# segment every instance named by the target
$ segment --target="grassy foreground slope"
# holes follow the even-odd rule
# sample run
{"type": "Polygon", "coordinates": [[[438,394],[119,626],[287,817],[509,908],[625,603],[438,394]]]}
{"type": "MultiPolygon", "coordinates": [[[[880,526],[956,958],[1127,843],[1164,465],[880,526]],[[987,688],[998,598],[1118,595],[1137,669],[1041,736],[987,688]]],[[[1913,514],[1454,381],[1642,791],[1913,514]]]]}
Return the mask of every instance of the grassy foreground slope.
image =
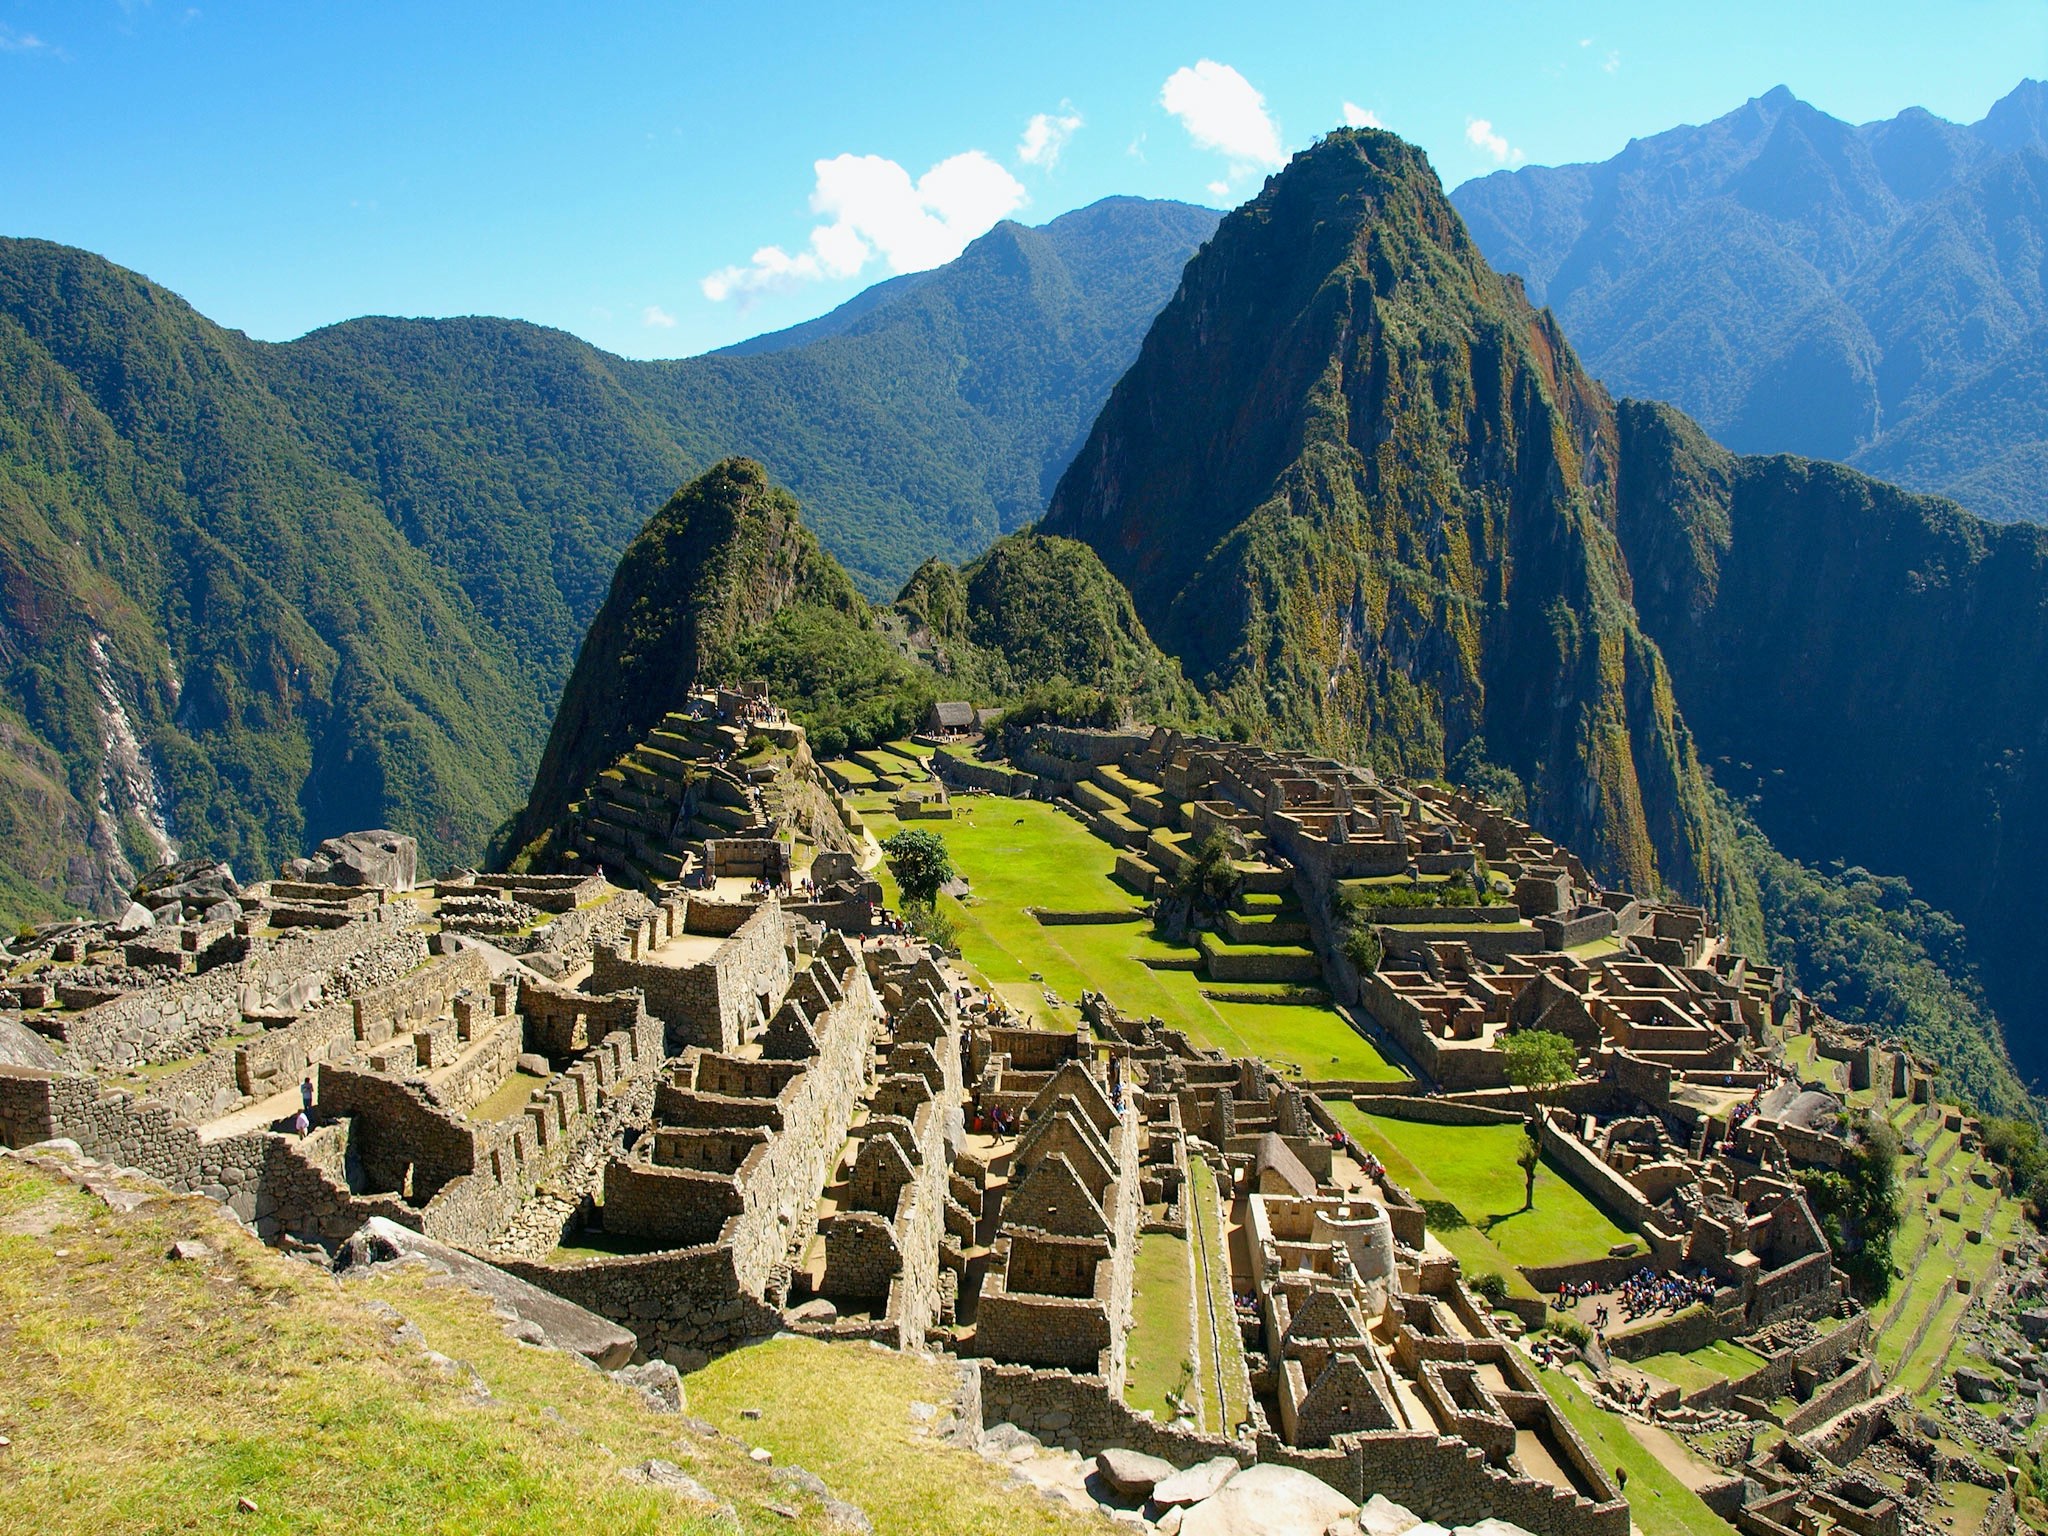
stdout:
{"type": "MultiPolygon", "coordinates": [[[[266,1248],[198,1197],[161,1197],[124,1216],[71,1184],[10,1161],[0,1162],[0,1434],[0,1474],[10,1518],[35,1510],[35,1530],[57,1534],[226,1528],[252,1532],[398,1531],[595,1533],[732,1531],[675,1494],[625,1481],[620,1472],[654,1457],[678,1464],[733,1507],[744,1531],[823,1531],[822,1506],[748,1460],[749,1440],[698,1437],[575,1357],[514,1342],[483,1298],[417,1269],[347,1283],[266,1248]],[[423,1337],[400,1337],[370,1303],[393,1306],[423,1337]],[[204,1258],[172,1261],[170,1245],[191,1238],[208,1245],[204,1258]]],[[[949,1392],[943,1367],[854,1348],[828,1351],[776,1383],[782,1399],[764,1437],[793,1413],[808,1415],[800,1438],[765,1443],[825,1476],[836,1494],[872,1509],[877,1531],[1041,1532],[1075,1527],[1055,1511],[1001,1504],[1002,1474],[975,1455],[912,1437],[909,1401],[949,1392]],[[927,1490],[916,1527],[887,1506],[912,1479],[927,1490]],[[887,1435],[879,1426],[902,1426],[884,1457],[867,1457],[887,1435]]],[[[700,1392],[709,1404],[746,1369],[747,1351],[700,1392]]]]}

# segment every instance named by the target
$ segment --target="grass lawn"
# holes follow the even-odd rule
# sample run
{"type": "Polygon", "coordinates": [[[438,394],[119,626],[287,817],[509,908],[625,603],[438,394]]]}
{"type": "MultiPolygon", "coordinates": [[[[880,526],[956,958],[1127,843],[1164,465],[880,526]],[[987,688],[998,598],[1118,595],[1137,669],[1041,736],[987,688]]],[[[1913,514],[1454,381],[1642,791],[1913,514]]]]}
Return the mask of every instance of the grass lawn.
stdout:
{"type": "Polygon", "coordinates": [[[1679,1353],[1666,1352],[1647,1357],[1639,1362],[1642,1368],[1679,1387],[1683,1393],[1691,1393],[1724,1380],[1740,1380],[1762,1367],[1766,1362],[1756,1353],[1730,1341],[1722,1340],[1695,1350],[1679,1353]]]}
{"type": "MultiPolygon", "coordinates": [[[[1192,971],[1151,969],[1144,959],[1194,958],[1194,947],[1165,944],[1144,923],[1042,926],[1024,910],[1138,912],[1141,901],[1110,878],[1117,852],[1072,818],[1041,802],[964,795],[954,800],[955,820],[931,826],[945,839],[956,867],[969,879],[971,894],[966,904],[944,896],[941,904],[956,924],[963,957],[1011,1006],[1049,1027],[1073,1027],[1079,1016],[1071,1007],[1053,1011],[1042,999],[1046,987],[1073,1004],[1084,990],[1100,990],[1126,1014],[1156,1015],[1200,1044],[1263,1058],[1311,1077],[1390,1081],[1403,1075],[1331,1007],[1217,1002],[1199,995],[1207,983],[1192,971]]],[[[870,825],[879,840],[898,829],[887,814],[874,814],[870,825]]]]}
{"type": "MultiPolygon", "coordinates": [[[[731,1530],[667,1492],[626,1483],[619,1470],[655,1456],[679,1463],[736,1508],[745,1531],[823,1530],[821,1507],[747,1462],[745,1442],[688,1440],[674,1421],[576,1358],[516,1343],[480,1296],[409,1269],[349,1283],[268,1249],[199,1198],[160,1197],[124,1217],[69,1185],[12,1165],[0,1171],[0,1373],[15,1385],[0,1403],[8,1501],[24,1517],[8,1527],[60,1534],[192,1530],[276,1533],[391,1531],[524,1533],[598,1536],[731,1530]],[[419,1344],[394,1340],[393,1323],[366,1310],[373,1299],[397,1308],[433,1348],[468,1368],[435,1368],[419,1344]],[[199,1239],[206,1256],[168,1262],[172,1242],[199,1239]],[[799,1520],[785,1523],[765,1507],[773,1500],[800,1504],[799,1520]]],[[[1001,1476],[973,1456],[917,1445],[901,1472],[958,1497],[1001,1476]]],[[[1054,1529],[1034,1508],[1012,1500],[976,1530],[1054,1529]]],[[[863,1350],[860,1362],[880,1381],[883,1357],[863,1350]]]]}
{"type": "Polygon", "coordinates": [[[469,1111],[469,1118],[476,1123],[495,1122],[521,1112],[535,1090],[545,1085],[548,1079],[540,1075],[515,1069],[493,1092],[469,1111]]]}
{"type": "Polygon", "coordinates": [[[1203,1383],[1202,1427],[1213,1433],[1230,1433],[1249,1413],[1250,1387],[1241,1338],[1236,1327],[1227,1247],[1214,1175],[1204,1158],[1189,1158],[1189,1192],[1190,1232],[1197,1245],[1197,1306],[1203,1310],[1197,1321],[1203,1383]],[[1221,1330],[1210,1327],[1211,1315],[1221,1330]]]}
{"type": "Polygon", "coordinates": [[[1005,1473],[971,1452],[949,1448],[916,1433],[912,1402],[945,1406],[953,1393],[953,1373],[937,1361],[854,1345],[784,1337],[733,1352],[685,1379],[689,1409],[744,1445],[768,1448],[780,1466],[801,1465],[867,1511],[879,1536],[919,1536],[932,1532],[985,1533],[989,1536],[1113,1530],[1109,1520],[1075,1513],[1014,1491],[1005,1473]],[[761,1412],[758,1421],[741,1418],[748,1408],[761,1412]]]}
{"type": "Polygon", "coordinates": [[[1189,1246],[1186,1240],[1163,1232],[1141,1236],[1136,1256],[1133,1290],[1133,1327],[1129,1335],[1124,1398],[1129,1407],[1153,1411],[1163,1424],[1175,1415],[1165,1396],[1171,1390],[1187,1396],[1193,1365],[1193,1286],[1189,1246]]]}
{"type": "MultiPolygon", "coordinates": [[[[1383,1161],[1393,1178],[1419,1199],[1441,1199],[1457,1207],[1471,1225],[1509,1264],[1545,1265],[1602,1257],[1612,1246],[1632,1239],[1546,1162],[1538,1169],[1533,1209],[1523,1210],[1523,1177],[1515,1158],[1524,1134],[1520,1125],[1448,1126],[1410,1122],[1366,1114],[1340,1101],[1328,1105],[1348,1132],[1383,1161]]],[[[1437,1234],[1461,1259],[1459,1228],[1437,1234]]]]}
{"type": "Polygon", "coordinates": [[[1647,1536],[1728,1536],[1729,1525],[1721,1520],[1632,1434],[1624,1421],[1595,1407],[1562,1371],[1539,1367],[1537,1373],[1543,1386],[1582,1439],[1593,1457],[1612,1474],[1617,1465],[1627,1471],[1632,1526],[1647,1536]]]}

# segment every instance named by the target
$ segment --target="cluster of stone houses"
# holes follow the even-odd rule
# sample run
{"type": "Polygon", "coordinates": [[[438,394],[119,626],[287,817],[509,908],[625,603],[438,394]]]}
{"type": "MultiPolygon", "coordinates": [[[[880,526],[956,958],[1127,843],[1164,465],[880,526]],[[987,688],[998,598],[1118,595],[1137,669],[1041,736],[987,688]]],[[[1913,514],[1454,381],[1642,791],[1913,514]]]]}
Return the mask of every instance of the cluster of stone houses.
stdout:
{"type": "MultiPolygon", "coordinates": [[[[0,995],[0,1142],[61,1138],[227,1204],[266,1237],[336,1247],[376,1216],[464,1249],[631,1331],[642,1354],[686,1368],[776,1330],[958,1353],[973,1365],[981,1412],[1090,1451],[1125,1445],[1186,1465],[1220,1456],[1304,1467],[1356,1500],[1376,1491],[1446,1525],[1496,1514],[1543,1536],[1625,1536],[1628,1503],[1427,1225],[1420,1204],[1349,1144],[1325,1100],[1340,1094],[1384,1113],[1519,1121],[1527,1105],[1504,1081],[1503,1035],[1552,1029],[1576,1043],[1582,1071],[1539,1115],[1545,1152],[1641,1245],[1567,1273],[1530,1273],[1542,1289],[1649,1265],[1710,1277],[1713,1299],[1686,1323],[1704,1342],[1839,1314],[1851,1304],[1792,1170],[1843,1156],[1841,1104],[1790,1079],[1763,1054],[1770,1030],[1822,1030],[1870,1082],[1924,1098],[1928,1083],[1909,1057],[1835,1030],[1774,973],[1734,956],[1699,910],[1602,889],[1567,851],[1483,801],[1313,757],[1151,731],[1029,730],[1013,740],[1003,788],[1053,796],[1117,847],[1120,876],[1156,896],[1212,832],[1232,838],[1246,893],[1221,925],[1268,941],[1239,956],[1208,950],[1219,977],[1327,985],[1414,1080],[1390,1085],[1295,1082],[1090,997],[1077,1030],[1023,1028],[940,953],[871,930],[869,897],[785,903],[760,849],[790,847],[760,786],[730,760],[756,730],[802,754],[802,731],[742,690],[666,724],[578,802],[566,874],[415,878],[408,839],[372,833],[248,889],[217,867],[154,880],[121,923],[67,925],[14,944],[0,995]],[[1232,1301],[1206,1320],[1237,1422],[1158,1421],[1123,1402],[1139,1242],[1164,1230],[1216,1254],[1232,1301]],[[1378,935],[1378,964],[1360,967],[1344,933],[1362,924],[1378,935]]],[[[1871,1396],[1867,1357],[1853,1350],[1808,1364],[1791,1389],[1839,1414],[1871,1396]]],[[[834,887],[863,884],[854,860],[832,855],[834,887]]],[[[1683,1346],[1650,1332],[1613,1351],[1683,1346]]],[[[976,774],[940,752],[963,788],[976,774]]]]}

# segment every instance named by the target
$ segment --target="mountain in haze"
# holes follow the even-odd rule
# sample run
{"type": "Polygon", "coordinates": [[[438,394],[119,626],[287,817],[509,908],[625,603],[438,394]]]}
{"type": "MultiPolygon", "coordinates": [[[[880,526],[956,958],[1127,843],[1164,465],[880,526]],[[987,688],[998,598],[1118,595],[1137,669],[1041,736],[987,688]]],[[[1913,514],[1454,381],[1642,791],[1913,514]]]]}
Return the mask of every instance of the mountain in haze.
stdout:
{"type": "Polygon", "coordinates": [[[227,858],[260,873],[334,832],[386,822],[419,830],[430,863],[474,860],[530,782],[555,703],[624,546],[674,487],[732,452],[752,452],[804,495],[819,534],[870,597],[888,597],[926,556],[967,559],[1034,515],[1215,213],[1183,205],[1114,198],[1032,229],[1002,223],[944,268],[883,284],[807,328],[742,351],[666,363],[624,361],[560,332],[504,320],[355,320],[272,346],[213,325],[172,294],[93,255],[34,240],[0,242],[0,789],[0,918],[110,905],[165,846],[227,858]]]}
{"type": "Polygon", "coordinates": [[[1492,265],[1522,276],[1532,301],[1552,308],[1593,373],[1620,393],[1676,403],[1724,444],[1744,452],[1786,451],[1843,461],[1916,489],[1945,493],[1987,518],[2048,520],[2048,227],[2048,84],[2027,80],[1972,125],[1954,125],[1916,107],[1888,120],[1851,127],[1778,88],[1717,120],[1636,140],[1608,162],[1500,171],[1460,186],[1452,198],[1492,265]]]}
{"type": "Polygon", "coordinates": [[[2026,880],[2048,857],[2048,820],[2030,768],[2048,729],[2048,533],[1992,524],[1832,464],[1728,454],[1674,408],[1616,401],[1581,368],[1556,321],[1486,263],[1420,152],[1385,132],[1345,129],[1296,156],[1199,253],[1056,491],[1041,530],[1088,542],[1130,590],[1140,621],[1225,713],[1263,734],[1411,772],[1522,788],[1531,820],[1577,849],[1609,880],[1709,901],[1744,944],[1792,964],[1844,1010],[1937,1055],[1974,1099],[2011,1111],[2025,1103],[1993,1005],[2015,1026],[2010,1043],[2026,1073],[2048,1064],[2026,880]],[[1969,945],[1929,900],[1972,923],[1969,945]]]}

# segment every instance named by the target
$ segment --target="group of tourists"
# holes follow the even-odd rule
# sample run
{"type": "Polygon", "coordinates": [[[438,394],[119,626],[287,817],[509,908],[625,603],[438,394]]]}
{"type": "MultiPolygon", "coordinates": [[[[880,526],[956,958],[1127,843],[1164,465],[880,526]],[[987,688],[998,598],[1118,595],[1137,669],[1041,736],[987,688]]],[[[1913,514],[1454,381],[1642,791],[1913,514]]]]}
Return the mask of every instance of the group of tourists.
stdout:
{"type": "Polygon", "coordinates": [[[1625,1320],[1630,1321],[1657,1311],[1680,1311],[1697,1303],[1711,1303],[1717,1288],[1716,1283],[1707,1271],[1701,1270],[1698,1275],[1689,1277],[1675,1271],[1660,1273],[1645,1265],[1622,1283],[1619,1294],[1625,1320]]]}

